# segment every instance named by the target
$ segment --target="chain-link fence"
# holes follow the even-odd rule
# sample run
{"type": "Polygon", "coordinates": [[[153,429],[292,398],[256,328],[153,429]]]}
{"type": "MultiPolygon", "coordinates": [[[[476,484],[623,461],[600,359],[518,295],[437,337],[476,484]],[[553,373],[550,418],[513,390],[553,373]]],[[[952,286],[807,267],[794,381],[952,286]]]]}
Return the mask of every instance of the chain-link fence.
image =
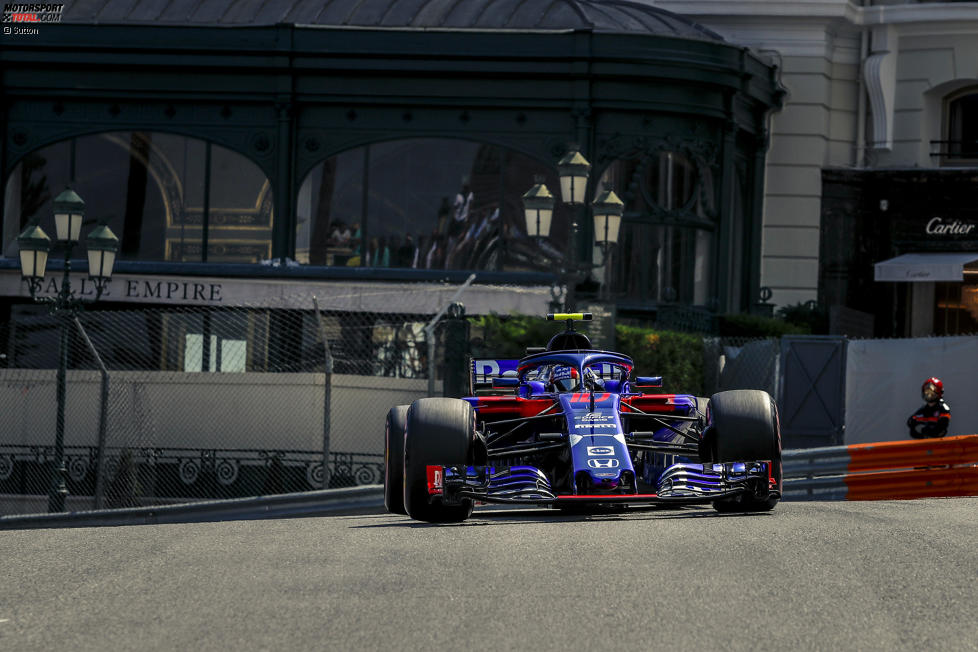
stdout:
{"type": "MultiPolygon", "coordinates": [[[[205,307],[180,306],[113,309],[97,306],[77,315],[50,314],[44,305],[15,305],[9,324],[0,324],[0,403],[5,425],[0,437],[0,513],[38,513],[55,506],[63,482],[68,510],[132,506],[261,495],[382,482],[384,421],[389,408],[430,394],[460,396],[468,392],[468,355],[505,357],[524,353],[486,350],[487,332],[453,309],[434,321],[450,293],[432,302],[433,286],[420,285],[381,296],[384,312],[336,306],[335,297],[293,296],[276,298],[275,306],[205,307]],[[57,416],[61,329],[66,329],[65,358],[64,428],[59,438],[57,416]],[[426,326],[432,327],[431,349],[426,326]]],[[[725,389],[762,388],[776,395],[779,340],[704,339],[705,395],[725,389]]],[[[539,319],[538,344],[544,344],[555,325],[539,319]]],[[[595,330],[596,346],[613,345],[595,330]]]]}
{"type": "Polygon", "coordinates": [[[781,343],[779,338],[708,337],[703,339],[704,363],[704,393],[708,396],[720,391],[739,389],[760,389],[766,391],[773,396],[778,396],[781,343]]]}
{"type": "Polygon", "coordinates": [[[445,317],[433,327],[435,342],[432,359],[425,327],[434,315],[410,312],[428,288],[419,285],[416,291],[400,292],[384,299],[390,312],[319,310],[314,296],[290,297],[277,303],[300,307],[286,309],[257,306],[209,308],[183,306],[132,310],[89,309],[75,317],[67,313],[51,314],[42,305],[15,306],[10,323],[1,325],[0,409],[6,418],[0,441],[0,514],[48,512],[63,480],[69,511],[260,495],[381,482],[383,475],[383,436],[385,415],[392,405],[409,403],[431,391],[459,393],[465,356],[449,341],[449,383],[445,385],[446,333],[457,332],[464,342],[466,321],[445,317]],[[59,448],[57,418],[61,328],[66,328],[64,426],[59,448]],[[427,377],[431,368],[436,372],[432,388],[427,377]]]}

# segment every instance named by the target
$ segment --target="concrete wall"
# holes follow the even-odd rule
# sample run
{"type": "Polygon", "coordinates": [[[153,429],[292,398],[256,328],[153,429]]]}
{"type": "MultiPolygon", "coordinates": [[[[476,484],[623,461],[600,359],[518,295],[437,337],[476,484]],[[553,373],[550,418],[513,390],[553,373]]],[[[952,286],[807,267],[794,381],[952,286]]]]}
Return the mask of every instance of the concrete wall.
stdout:
{"type": "Polygon", "coordinates": [[[944,98],[964,88],[978,86],[978,31],[973,20],[972,24],[938,25],[927,29],[904,30],[899,36],[899,50],[896,56],[896,85],[893,101],[893,124],[894,137],[892,151],[881,150],[876,158],[878,166],[925,167],[939,166],[940,160],[930,155],[938,149],[929,142],[944,139],[944,98]]]}
{"type": "Polygon", "coordinates": [[[721,33],[726,39],[745,45],[766,56],[780,69],[781,80],[788,93],[783,109],[771,118],[763,207],[761,285],[773,289],[772,303],[783,306],[817,298],[820,227],[821,169],[828,165],[851,165],[855,158],[856,124],[860,44],[859,29],[844,20],[845,0],[834,2],[783,1],[764,0],[752,2],[679,0],[654,2],[658,6],[684,15],[721,33]]]}
{"type": "MultiPolygon", "coordinates": [[[[322,450],[323,441],[324,405],[324,374],[121,372],[111,372],[107,438],[108,446],[178,448],[322,450]]],[[[334,375],[332,388],[331,449],[337,452],[383,453],[384,422],[391,405],[406,404],[426,394],[427,380],[334,375]]],[[[55,370],[0,369],[0,405],[4,424],[0,444],[24,446],[53,445],[55,434],[55,370]]],[[[98,440],[100,376],[97,372],[69,371],[67,379],[65,444],[69,446],[94,446],[98,440]]]]}

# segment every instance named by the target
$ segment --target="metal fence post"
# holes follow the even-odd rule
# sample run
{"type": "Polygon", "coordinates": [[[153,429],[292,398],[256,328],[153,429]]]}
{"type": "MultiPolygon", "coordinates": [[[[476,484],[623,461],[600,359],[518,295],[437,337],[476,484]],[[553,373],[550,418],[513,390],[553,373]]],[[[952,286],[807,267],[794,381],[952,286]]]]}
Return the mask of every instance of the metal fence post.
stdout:
{"type": "Polygon", "coordinates": [[[313,296],[313,300],[324,350],[324,411],[323,434],[323,459],[322,466],[323,488],[328,488],[331,427],[331,386],[333,370],[333,360],[329,345],[323,320],[317,297],[313,296]]]}
{"type": "Polygon", "coordinates": [[[96,466],[95,470],[96,478],[94,504],[94,509],[98,510],[103,508],[105,482],[104,475],[104,465],[107,423],[107,407],[109,395],[109,376],[106,368],[98,352],[77,316],[75,316],[74,321],[88,348],[99,368],[101,377],[101,388],[98,438],[96,452],[96,466]]]}
{"type": "Polygon", "coordinates": [[[476,279],[476,274],[472,273],[458,289],[447,304],[432,318],[424,328],[426,334],[428,357],[428,396],[432,398],[435,394],[436,367],[435,362],[435,335],[434,330],[437,323],[448,310],[471,284],[476,279]]]}
{"type": "Polygon", "coordinates": [[[466,363],[468,359],[469,324],[465,317],[465,309],[463,304],[456,302],[448,310],[449,318],[444,323],[444,335],[445,339],[444,354],[444,366],[443,395],[447,397],[459,398],[466,395],[468,386],[468,371],[466,363]]]}

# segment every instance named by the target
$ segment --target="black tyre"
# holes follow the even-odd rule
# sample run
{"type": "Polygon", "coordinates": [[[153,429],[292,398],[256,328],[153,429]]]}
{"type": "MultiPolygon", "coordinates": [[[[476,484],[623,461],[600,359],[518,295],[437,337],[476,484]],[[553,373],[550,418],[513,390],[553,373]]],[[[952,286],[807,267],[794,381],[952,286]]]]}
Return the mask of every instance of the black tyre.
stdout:
{"type": "MultiPolygon", "coordinates": [[[[710,462],[738,462],[764,460],[771,460],[773,465],[772,474],[778,485],[771,491],[780,493],[782,485],[782,468],[780,427],[777,407],[773,399],[767,392],[760,390],[734,390],[717,393],[710,400],[711,423],[707,431],[706,440],[710,462]]],[[[778,494],[761,498],[745,495],[714,501],[714,508],[721,512],[747,512],[766,511],[772,509],[779,500],[778,494]]]]}
{"type": "Polygon", "coordinates": [[[404,438],[406,427],[406,422],[409,406],[405,405],[392,407],[387,416],[385,431],[385,457],[384,500],[386,509],[391,513],[406,514],[403,497],[404,485],[404,438]]]}
{"type": "Polygon", "coordinates": [[[404,446],[404,504],[407,514],[414,519],[432,522],[456,522],[464,520],[472,513],[473,501],[466,498],[460,505],[443,505],[438,497],[430,501],[427,486],[427,465],[464,466],[470,462],[475,436],[475,411],[467,401],[451,398],[424,398],[413,402],[407,414],[407,433],[404,446]]]}

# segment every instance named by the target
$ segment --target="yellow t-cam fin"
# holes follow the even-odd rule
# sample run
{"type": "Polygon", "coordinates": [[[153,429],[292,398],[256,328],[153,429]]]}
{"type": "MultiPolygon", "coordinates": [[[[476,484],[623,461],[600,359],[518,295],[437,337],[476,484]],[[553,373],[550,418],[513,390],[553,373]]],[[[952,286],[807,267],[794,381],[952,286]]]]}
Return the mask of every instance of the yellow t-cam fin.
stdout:
{"type": "Polygon", "coordinates": [[[580,312],[578,313],[551,313],[547,314],[547,320],[554,321],[589,321],[593,319],[593,313],[588,313],[580,312]]]}

